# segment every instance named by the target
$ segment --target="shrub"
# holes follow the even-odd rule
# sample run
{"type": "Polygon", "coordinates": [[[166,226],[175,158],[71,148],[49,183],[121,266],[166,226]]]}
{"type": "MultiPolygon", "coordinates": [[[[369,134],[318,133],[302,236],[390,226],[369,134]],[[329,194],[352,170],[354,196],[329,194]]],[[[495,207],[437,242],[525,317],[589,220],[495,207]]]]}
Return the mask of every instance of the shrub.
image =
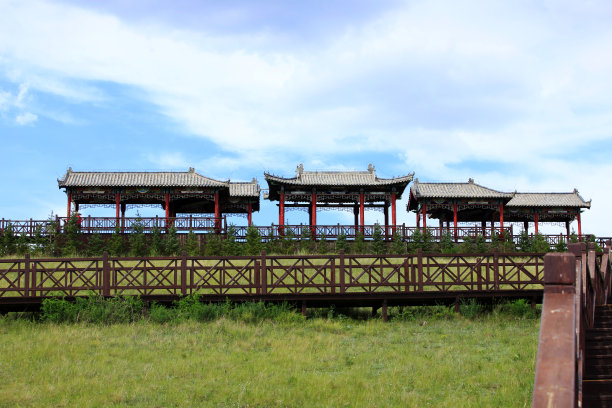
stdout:
{"type": "Polygon", "coordinates": [[[105,249],[105,245],[104,241],[102,237],[99,233],[95,233],[89,237],[87,247],[87,252],[86,250],[88,256],[101,256],[105,249]]]}
{"type": "Polygon", "coordinates": [[[317,252],[320,254],[327,254],[329,250],[329,247],[327,239],[325,234],[321,234],[319,241],[317,243],[317,252]]]}
{"type": "Polygon", "coordinates": [[[533,245],[532,240],[528,234],[526,230],[523,229],[520,234],[518,240],[518,249],[522,252],[532,252],[532,249],[533,245]]]}
{"type": "Polygon", "coordinates": [[[455,251],[455,243],[451,235],[448,231],[445,231],[442,235],[440,241],[440,248],[441,252],[447,254],[454,253],[455,251]]]}
{"type": "Polygon", "coordinates": [[[381,226],[377,222],[374,227],[373,240],[371,246],[372,252],[375,254],[385,254],[387,251],[386,243],[385,243],[381,226]]]}
{"type": "Polygon", "coordinates": [[[475,299],[472,298],[466,301],[463,298],[460,305],[460,314],[469,319],[477,317],[481,315],[485,312],[486,308],[475,299]]]}
{"type": "Polygon", "coordinates": [[[352,252],[356,254],[363,254],[367,252],[367,243],[365,242],[364,235],[359,229],[356,233],[355,239],[353,245],[352,252]]]}
{"type": "Polygon", "coordinates": [[[169,256],[175,256],[179,255],[180,251],[180,244],[177,236],[176,227],[173,225],[169,227],[165,237],[164,255],[169,256]]]}
{"type": "Polygon", "coordinates": [[[230,225],[228,228],[227,236],[225,240],[223,241],[222,246],[222,252],[223,256],[240,256],[242,249],[241,245],[236,241],[236,229],[234,225],[230,225]]]}
{"type": "Polygon", "coordinates": [[[12,255],[16,253],[16,240],[13,227],[11,223],[8,223],[5,228],[2,235],[2,251],[3,255],[12,255]]]}
{"type": "Polygon", "coordinates": [[[16,254],[20,256],[24,256],[25,254],[30,252],[29,240],[25,232],[21,234],[17,240],[16,247],[16,254]]]}
{"type": "Polygon", "coordinates": [[[392,241],[390,250],[391,254],[393,254],[402,255],[406,253],[406,245],[404,241],[403,243],[402,236],[398,233],[400,232],[395,231],[392,237],[392,241]]]}
{"type": "Polygon", "coordinates": [[[220,256],[222,253],[222,241],[219,235],[213,234],[208,234],[207,237],[204,249],[204,254],[207,256],[220,256]]]}
{"type": "Polygon", "coordinates": [[[533,238],[531,251],[541,253],[550,252],[550,245],[547,240],[543,235],[538,233],[533,238]]]}
{"type": "Polygon", "coordinates": [[[156,223],[152,231],[151,238],[151,256],[159,256],[163,255],[165,251],[164,246],[164,239],[162,235],[162,231],[160,227],[158,227],[156,223]]]}
{"type": "Polygon", "coordinates": [[[114,232],[111,237],[108,244],[108,249],[111,255],[116,256],[123,256],[125,253],[125,247],[123,234],[121,233],[121,229],[118,224],[115,228],[114,232]]]}
{"type": "Polygon", "coordinates": [[[567,245],[563,236],[560,236],[559,239],[555,245],[554,250],[557,252],[566,252],[567,250],[567,245]]]}
{"type": "Polygon", "coordinates": [[[79,251],[79,237],[80,233],[79,216],[75,211],[67,221],[64,227],[64,232],[65,240],[62,252],[64,256],[76,255],[79,251]]]}
{"type": "Polygon", "coordinates": [[[250,255],[256,255],[260,254],[263,249],[263,245],[261,240],[261,236],[258,229],[254,226],[250,225],[247,229],[246,237],[246,241],[244,249],[245,254],[250,255]]]}
{"type": "Polygon", "coordinates": [[[300,251],[309,254],[314,252],[315,243],[312,238],[311,232],[311,228],[308,226],[304,226],[302,229],[302,233],[300,239],[300,251]]]}
{"type": "Polygon", "coordinates": [[[199,255],[199,247],[197,237],[191,228],[187,236],[185,246],[185,252],[190,256],[195,256],[199,255]]]}
{"type": "Polygon", "coordinates": [[[350,246],[344,233],[345,232],[340,232],[336,240],[336,243],[335,248],[338,253],[342,250],[346,253],[350,251],[350,246]]]}
{"type": "Polygon", "coordinates": [[[132,232],[129,236],[130,246],[130,251],[132,256],[141,257],[147,256],[150,252],[149,247],[146,242],[146,237],[144,231],[144,226],[140,217],[138,216],[134,223],[132,225],[132,232]]]}

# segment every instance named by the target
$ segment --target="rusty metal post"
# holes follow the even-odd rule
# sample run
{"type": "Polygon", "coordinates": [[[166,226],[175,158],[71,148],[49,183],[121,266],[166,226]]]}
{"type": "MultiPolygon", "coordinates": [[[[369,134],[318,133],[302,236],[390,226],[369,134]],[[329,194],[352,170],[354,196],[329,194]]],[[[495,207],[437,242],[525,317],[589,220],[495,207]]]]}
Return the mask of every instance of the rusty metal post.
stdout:
{"type": "Polygon", "coordinates": [[[544,259],[544,293],[533,398],[532,407],[576,407],[576,343],[575,322],[576,318],[574,301],[576,273],[576,259],[573,254],[563,253],[548,253],[544,259]]]}
{"type": "Polygon", "coordinates": [[[186,251],[182,251],[181,263],[181,267],[180,271],[181,275],[181,294],[184,296],[188,295],[187,294],[187,255],[186,251]]]}
{"type": "Polygon", "coordinates": [[[108,252],[104,250],[102,260],[103,264],[102,285],[102,296],[106,297],[110,297],[110,267],[108,257],[108,252]]]}
{"type": "Polygon", "coordinates": [[[27,297],[29,296],[30,276],[30,254],[26,252],[25,256],[24,267],[24,296],[27,297]]]}

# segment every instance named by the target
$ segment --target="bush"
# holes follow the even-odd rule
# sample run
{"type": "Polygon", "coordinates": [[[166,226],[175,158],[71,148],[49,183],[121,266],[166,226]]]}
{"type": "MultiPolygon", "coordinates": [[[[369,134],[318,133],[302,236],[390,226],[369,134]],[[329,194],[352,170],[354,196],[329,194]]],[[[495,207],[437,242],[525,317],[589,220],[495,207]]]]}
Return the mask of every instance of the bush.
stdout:
{"type": "Polygon", "coordinates": [[[99,233],[95,233],[90,236],[88,240],[87,251],[86,251],[88,256],[101,256],[105,249],[105,245],[104,241],[102,237],[99,233]]]}
{"type": "Polygon", "coordinates": [[[151,256],[162,256],[165,251],[164,244],[164,240],[161,228],[155,225],[152,231],[151,238],[151,256]]]}
{"type": "Polygon", "coordinates": [[[16,247],[16,254],[20,256],[24,256],[25,254],[30,252],[29,240],[25,232],[21,234],[17,240],[16,247]]]}
{"type": "Polygon", "coordinates": [[[356,233],[355,239],[353,245],[352,252],[356,254],[363,254],[367,252],[367,243],[365,242],[364,235],[359,229],[356,233]]]}
{"type": "Polygon", "coordinates": [[[121,229],[118,224],[115,228],[114,232],[111,237],[108,244],[108,249],[111,255],[116,256],[123,256],[125,253],[125,247],[123,234],[121,233],[121,229]]]}
{"type": "Polygon", "coordinates": [[[479,316],[483,314],[487,309],[475,299],[472,298],[466,301],[463,298],[460,305],[460,313],[465,317],[471,319],[479,316]]]}
{"type": "Polygon", "coordinates": [[[327,254],[329,251],[329,247],[325,233],[320,236],[319,242],[318,240],[317,245],[317,250],[318,254],[327,254]]]}
{"type": "Polygon", "coordinates": [[[454,253],[455,251],[455,243],[451,235],[448,231],[445,231],[442,235],[440,241],[440,248],[441,252],[447,254],[454,253]]]}
{"type": "Polygon", "coordinates": [[[256,255],[260,254],[263,249],[263,245],[261,240],[261,236],[258,229],[254,226],[250,225],[247,229],[246,237],[246,241],[244,251],[246,255],[256,255]]]}
{"type": "Polygon", "coordinates": [[[312,238],[311,232],[311,228],[308,226],[304,226],[302,229],[302,234],[301,234],[299,246],[300,246],[300,251],[307,254],[310,254],[314,252],[315,243],[312,238]]]}
{"type": "Polygon", "coordinates": [[[64,299],[44,299],[41,308],[41,320],[56,323],[74,323],[79,322],[105,324],[118,323],[129,323],[141,318],[144,308],[144,302],[138,297],[118,297],[106,299],[96,294],[91,294],[86,298],[76,298],[75,302],[70,302],[64,299]]]}
{"type": "Polygon", "coordinates": [[[240,256],[242,251],[241,245],[236,241],[236,229],[234,225],[230,225],[228,228],[227,236],[225,240],[223,241],[222,246],[222,252],[223,256],[240,256]]]}
{"type": "Polygon", "coordinates": [[[79,239],[80,233],[79,216],[75,211],[67,221],[64,227],[64,232],[65,240],[62,252],[64,256],[77,255],[79,252],[79,239]]]}
{"type": "Polygon", "coordinates": [[[137,257],[141,257],[148,256],[150,252],[149,246],[147,245],[146,238],[144,231],[144,226],[140,217],[138,216],[136,220],[132,226],[132,232],[133,233],[129,234],[130,248],[131,255],[137,257]]]}
{"type": "Polygon", "coordinates": [[[387,251],[386,243],[385,243],[381,226],[377,222],[374,227],[373,240],[371,246],[372,252],[375,254],[385,254],[387,251]]]}
{"type": "Polygon", "coordinates": [[[169,227],[165,237],[164,255],[169,256],[178,256],[181,250],[177,235],[176,227],[173,225],[169,227]]]}
{"type": "Polygon", "coordinates": [[[185,252],[190,256],[198,256],[200,251],[196,234],[190,228],[190,230],[187,236],[185,246],[185,252]]]}
{"type": "Polygon", "coordinates": [[[543,235],[538,233],[533,238],[532,244],[532,248],[531,248],[533,252],[542,253],[550,252],[550,245],[547,240],[543,235]]]}
{"type": "Polygon", "coordinates": [[[500,314],[506,314],[519,319],[532,319],[539,318],[539,314],[537,310],[530,305],[525,299],[517,299],[517,300],[502,303],[496,306],[495,313],[500,314]]]}
{"type": "Polygon", "coordinates": [[[336,243],[335,248],[337,253],[339,253],[342,249],[347,254],[350,250],[350,246],[344,233],[345,232],[340,232],[336,240],[336,243]]]}
{"type": "Polygon", "coordinates": [[[566,252],[567,250],[567,245],[563,236],[559,236],[559,240],[558,241],[555,245],[554,250],[557,252],[566,252]]]}
{"type": "Polygon", "coordinates": [[[2,237],[2,255],[12,255],[16,253],[16,240],[13,227],[11,223],[8,223],[3,232],[2,237]]]}
{"type": "Polygon", "coordinates": [[[391,254],[400,255],[402,255],[406,253],[406,245],[404,241],[403,243],[402,236],[398,233],[400,232],[395,231],[392,237],[392,241],[390,250],[391,254]]]}
{"type": "Polygon", "coordinates": [[[207,237],[204,249],[205,256],[221,256],[222,252],[222,241],[219,235],[213,234],[209,234],[207,237]]]}

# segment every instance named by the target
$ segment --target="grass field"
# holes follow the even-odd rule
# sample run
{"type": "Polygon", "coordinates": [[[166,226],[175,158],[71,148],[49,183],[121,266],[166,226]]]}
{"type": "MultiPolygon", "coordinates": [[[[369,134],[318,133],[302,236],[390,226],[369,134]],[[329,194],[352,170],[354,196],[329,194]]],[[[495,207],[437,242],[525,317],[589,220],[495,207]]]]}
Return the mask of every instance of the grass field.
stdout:
{"type": "Polygon", "coordinates": [[[15,407],[129,406],[140,407],[423,407],[520,407],[530,405],[537,345],[539,318],[520,319],[507,314],[491,313],[471,319],[462,317],[395,319],[386,324],[377,319],[363,320],[318,317],[306,320],[282,323],[272,320],[250,323],[224,318],[208,322],[185,321],[160,325],[143,319],[132,324],[53,324],[0,318],[0,406],[15,407]]]}

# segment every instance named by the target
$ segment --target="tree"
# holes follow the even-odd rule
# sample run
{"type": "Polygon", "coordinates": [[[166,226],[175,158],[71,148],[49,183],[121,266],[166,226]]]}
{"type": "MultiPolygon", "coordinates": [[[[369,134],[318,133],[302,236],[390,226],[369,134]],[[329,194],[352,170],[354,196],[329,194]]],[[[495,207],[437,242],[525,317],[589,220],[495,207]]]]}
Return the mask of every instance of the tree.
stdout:
{"type": "Polygon", "coordinates": [[[317,252],[320,254],[325,254],[329,251],[327,239],[325,234],[322,234],[319,239],[317,243],[317,252]]]}
{"type": "Polygon", "coordinates": [[[64,227],[64,233],[65,239],[64,246],[62,251],[64,256],[74,255],[78,254],[79,250],[79,239],[80,233],[79,216],[75,211],[67,221],[64,227]]]}
{"type": "Polygon", "coordinates": [[[224,256],[241,256],[241,248],[240,244],[236,240],[236,228],[234,225],[230,225],[228,228],[227,236],[222,245],[222,252],[224,256]]]}
{"type": "Polygon", "coordinates": [[[185,245],[185,250],[188,256],[195,256],[199,255],[199,248],[196,234],[190,229],[189,233],[188,233],[185,245]]]}
{"type": "Polygon", "coordinates": [[[372,252],[375,254],[382,254],[386,253],[387,249],[383,236],[381,225],[377,223],[374,225],[373,240],[371,246],[372,252]]]}
{"type": "Polygon", "coordinates": [[[364,234],[359,231],[357,231],[353,245],[353,252],[356,254],[362,254],[367,252],[367,244],[365,241],[364,234]]]}
{"type": "Polygon", "coordinates": [[[8,223],[3,232],[2,240],[3,242],[3,251],[4,255],[11,255],[16,253],[16,240],[13,227],[11,223],[8,223]]]}
{"type": "Polygon", "coordinates": [[[161,228],[156,225],[153,228],[151,236],[151,256],[159,256],[163,255],[165,251],[164,244],[164,240],[161,228]]]}
{"type": "Polygon", "coordinates": [[[26,235],[24,231],[19,237],[17,240],[16,245],[16,251],[17,255],[22,256],[26,255],[25,254],[30,252],[30,249],[27,235],[26,235]]]}
{"type": "Polygon", "coordinates": [[[164,253],[167,256],[175,256],[179,255],[180,249],[180,244],[178,240],[176,227],[173,225],[168,228],[168,232],[166,234],[164,253]]]}
{"type": "Polygon", "coordinates": [[[138,217],[132,225],[132,232],[129,237],[130,245],[130,249],[132,256],[141,257],[148,256],[150,251],[149,247],[146,242],[146,237],[144,231],[144,225],[140,217],[138,217]]]}
{"type": "Polygon", "coordinates": [[[121,232],[121,227],[118,225],[116,225],[114,232],[111,237],[108,244],[108,249],[111,255],[116,256],[123,256],[125,253],[125,247],[123,234],[121,232]]]}
{"type": "Polygon", "coordinates": [[[261,241],[261,236],[258,229],[252,225],[247,228],[245,250],[246,255],[256,255],[260,254],[263,248],[263,245],[261,241]]]}
{"type": "Polygon", "coordinates": [[[339,252],[338,253],[342,250],[346,253],[350,251],[350,246],[344,233],[345,232],[339,232],[341,233],[337,236],[336,243],[336,252],[339,252]]]}
{"type": "Polygon", "coordinates": [[[451,235],[448,231],[445,231],[442,235],[440,241],[440,248],[441,252],[446,254],[450,254],[455,252],[455,248],[456,246],[451,235]]]}
{"type": "Polygon", "coordinates": [[[406,253],[406,245],[402,238],[402,236],[397,231],[393,233],[391,247],[391,253],[393,254],[402,255],[406,253]]]}
{"type": "Polygon", "coordinates": [[[301,252],[308,254],[310,254],[314,252],[314,248],[315,244],[312,238],[311,232],[309,226],[304,226],[306,227],[302,228],[302,233],[300,239],[300,248],[301,252]]]}
{"type": "Polygon", "coordinates": [[[99,233],[95,233],[90,236],[88,240],[87,249],[87,256],[101,256],[103,253],[105,248],[105,244],[103,239],[99,233]]]}

